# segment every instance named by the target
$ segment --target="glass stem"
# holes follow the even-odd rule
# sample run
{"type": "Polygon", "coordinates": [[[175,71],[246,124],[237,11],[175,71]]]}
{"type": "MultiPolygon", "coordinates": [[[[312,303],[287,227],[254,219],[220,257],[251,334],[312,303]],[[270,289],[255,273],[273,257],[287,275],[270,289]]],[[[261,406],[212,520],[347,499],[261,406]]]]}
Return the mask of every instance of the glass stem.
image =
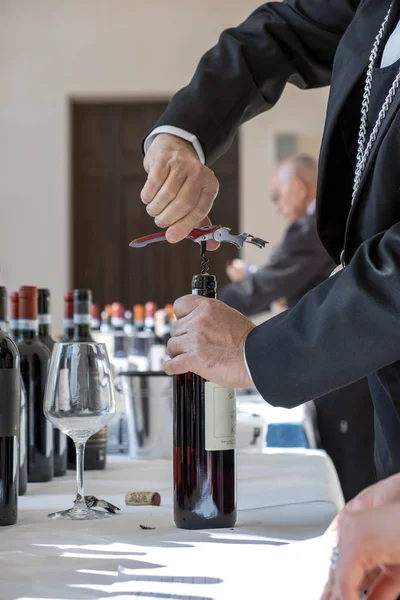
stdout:
{"type": "Polygon", "coordinates": [[[76,452],[76,466],[77,488],[77,496],[75,504],[84,504],[86,507],[86,503],[84,499],[83,474],[84,468],[84,453],[86,442],[75,442],[76,452]]]}

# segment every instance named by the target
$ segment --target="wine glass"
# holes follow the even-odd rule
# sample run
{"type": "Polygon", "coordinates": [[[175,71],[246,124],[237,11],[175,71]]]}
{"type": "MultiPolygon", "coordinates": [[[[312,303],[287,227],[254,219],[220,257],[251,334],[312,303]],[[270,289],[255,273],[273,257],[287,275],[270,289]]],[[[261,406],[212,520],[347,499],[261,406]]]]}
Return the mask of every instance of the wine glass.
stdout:
{"type": "Polygon", "coordinates": [[[44,404],[44,413],[53,425],[69,436],[75,442],[76,452],[77,495],[73,508],[47,515],[51,518],[77,520],[106,518],[111,514],[90,509],[85,502],[83,486],[84,456],[85,444],[90,437],[104,427],[115,414],[115,403],[110,364],[105,344],[88,342],[68,342],[54,344],[47,380],[44,404]]]}

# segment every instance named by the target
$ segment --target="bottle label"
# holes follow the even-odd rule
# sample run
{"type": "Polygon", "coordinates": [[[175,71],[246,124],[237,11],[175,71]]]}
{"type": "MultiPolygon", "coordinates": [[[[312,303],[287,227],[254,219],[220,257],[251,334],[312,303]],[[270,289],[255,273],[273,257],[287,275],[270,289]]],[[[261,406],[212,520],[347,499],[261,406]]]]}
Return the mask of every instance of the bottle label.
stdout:
{"type": "Polygon", "coordinates": [[[101,320],[92,318],[91,321],[91,325],[92,329],[99,329],[100,327],[100,321],[101,320]]]}
{"type": "Polygon", "coordinates": [[[235,448],[236,444],[236,395],[234,389],[221,387],[211,382],[205,382],[205,447],[206,451],[211,451],[230,450],[235,448]]]}
{"type": "Polygon", "coordinates": [[[20,373],[19,369],[0,369],[0,437],[10,437],[18,435],[20,422],[20,396],[21,392],[20,385],[20,373]]]}
{"type": "Polygon", "coordinates": [[[4,332],[4,333],[8,333],[8,326],[6,321],[0,320],[0,330],[4,332]]]}
{"type": "Polygon", "coordinates": [[[91,325],[91,315],[89,314],[84,314],[74,313],[74,317],[73,320],[74,324],[81,325],[91,325]]]}
{"type": "Polygon", "coordinates": [[[39,325],[51,325],[51,315],[49,314],[40,314],[39,313],[38,318],[39,325]]]}
{"type": "Polygon", "coordinates": [[[69,318],[65,318],[64,321],[64,329],[72,329],[74,325],[74,323],[73,319],[69,318]]]}
{"type": "Polygon", "coordinates": [[[107,442],[107,427],[104,427],[96,433],[90,437],[87,441],[87,445],[96,444],[102,444],[107,442]]]}
{"type": "Polygon", "coordinates": [[[21,331],[25,330],[34,331],[38,332],[38,320],[32,319],[19,319],[19,330],[21,331]]]}

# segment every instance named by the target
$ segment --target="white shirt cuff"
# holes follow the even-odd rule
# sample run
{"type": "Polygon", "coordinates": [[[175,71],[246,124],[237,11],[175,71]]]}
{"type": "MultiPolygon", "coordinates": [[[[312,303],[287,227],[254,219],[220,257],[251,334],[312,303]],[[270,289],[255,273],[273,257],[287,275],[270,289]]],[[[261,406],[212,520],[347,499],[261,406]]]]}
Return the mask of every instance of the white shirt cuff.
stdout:
{"type": "Polygon", "coordinates": [[[161,126],[156,128],[149,134],[144,143],[144,150],[145,154],[146,154],[151,144],[157,135],[162,133],[166,133],[174,135],[190,142],[197,154],[200,161],[205,165],[205,156],[201,145],[198,139],[195,135],[190,133],[183,129],[173,126],[161,126]]]}
{"type": "Polygon", "coordinates": [[[244,346],[243,350],[244,360],[247,372],[250,379],[253,383],[254,384],[252,376],[248,365],[246,357],[245,346],[244,346]]]}

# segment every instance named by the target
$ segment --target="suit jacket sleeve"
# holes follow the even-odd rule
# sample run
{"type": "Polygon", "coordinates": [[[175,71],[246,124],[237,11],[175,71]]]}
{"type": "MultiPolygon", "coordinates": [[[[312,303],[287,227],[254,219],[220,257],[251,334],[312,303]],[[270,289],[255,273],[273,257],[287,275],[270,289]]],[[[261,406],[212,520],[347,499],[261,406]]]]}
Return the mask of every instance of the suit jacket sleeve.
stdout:
{"type": "Polygon", "coordinates": [[[291,226],[287,233],[283,242],[276,249],[268,263],[253,274],[245,278],[242,282],[228,284],[218,294],[218,298],[226,304],[248,316],[267,310],[272,302],[282,297],[289,298],[298,298],[310,287],[330,261],[318,238],[315,226],[312,219],[303,219],[291,226]]]}
{"type": "Polygon", "coordinates": [[[227,150],[241,124],[274,106],[288,81],[301,88],[310,88],[329,85],[334,56],[339,41],[354,15],[360,0],[286,0],[282,2],[270,2],[262,5],[241,25],[223,32],[217,45],[207,52],[202,58],[190,84],[175,95],[161,118],[155,126],[170,125],[178,127],[196,135],[204,151],[207,165],[211,163],[227,150]]]}
{"type": "Polygon", "coordinates": [[[295,307],[257,327],[251,331],[246,342],[246,359],[256,387],[267,401],[277,406],[292,407],[358,380],[400,359],[400,222],[386,231],[375,236],[361,245],[346,268],[313,289],[298,302],[295,307]]]}

